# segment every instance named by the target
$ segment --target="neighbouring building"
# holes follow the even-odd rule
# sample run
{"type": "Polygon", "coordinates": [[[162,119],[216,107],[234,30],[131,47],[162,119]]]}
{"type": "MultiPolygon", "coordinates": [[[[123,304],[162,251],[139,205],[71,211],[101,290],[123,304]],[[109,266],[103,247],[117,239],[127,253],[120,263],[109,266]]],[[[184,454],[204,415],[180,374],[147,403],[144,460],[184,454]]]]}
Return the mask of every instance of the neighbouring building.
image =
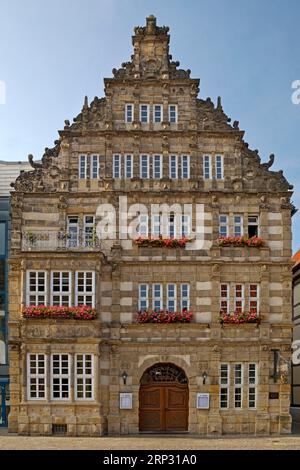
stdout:
{"type": "MultiPolygon", "coordinates": [[[[294,325],[293,336],[294,341],[300,341],[300,249],[294,255],[292,259],[294,264],[293,265],[293,321],[294,325]]],[[[300,364],[292,364],[292,397],[291,404],[294,409],[293,412],[297,421],[300,422],[300,364]]]]}
{"type": "Polygon", "coordinates": [[[280,371],[280,361],[289,362],[291,355],[292,327],[291,218],[294,208],[291,202],[292,189],[281,171],[271,171],[274,155],[263,164],[257,150],[250,150],[237,121],[232,122],[223,111],[220,97],[215,105],[210,98],[198,99],[199,79],[190,78],[190,71],[181,69],[169,53],[169,28],[157,26],[155,17],[149,16],[144,27],[134,28],[132,57],[105,80],[105,98],[95,98],[90,104],[86,97],[82,110],[71,124],[67,119],[53,148],[45,150],[40,164],[30,159],[33,169],[17,178],[12,196],[12,227],[9,284],[9,333],[11,409],[9,417],[9,430],[21,434],[112,435],[154,432],[186,431],[200,435],[249,434],[265,435],[291,432],[289,374],[280,371]],[[129,223],[134,237],[125,234],[129,223]],[[128,224],[125,214],[128,207],[128,224]]]}
{"type": "Polygon", "coordinates": [[[8,387],[9,381],[8,370],[7,337],[7,323],[8,319],[7,315],[8,293],[7,289],[8,275],[8,259],[9,239],[10,217],[9,202],[11,186],[10,185],[19,175],[21,171],[30,169],[30,164],[27,162],[8,162],[0,161],[0,427],[7,427],[7,419],[9,408],[9,392],[8,387]]]}

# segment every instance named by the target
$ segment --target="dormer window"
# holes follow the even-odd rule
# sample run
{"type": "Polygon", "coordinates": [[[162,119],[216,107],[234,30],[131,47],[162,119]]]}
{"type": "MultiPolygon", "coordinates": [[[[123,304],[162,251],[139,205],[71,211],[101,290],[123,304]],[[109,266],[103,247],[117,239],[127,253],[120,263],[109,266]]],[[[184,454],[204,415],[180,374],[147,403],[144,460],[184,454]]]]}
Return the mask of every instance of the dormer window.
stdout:
{"type": "Polygon", "coordinates": [[[143,123],[148,123],[149,121],[149,105],[145,104],[141,104],[140,107],[140,122],[143,123]]]}
{"type": "Polygon", "coordinates": [[[178,110],[177,105],[169,105],[169,122],[172,123],[177,123],[178,119],[178,110]]]}
{"type": "Polygon", "coordinates": [[[130,123],[134,122],[133,121],[134,111],[134,105],[132,104],[126,104],[125,109],[125,122],[130,123]]]}

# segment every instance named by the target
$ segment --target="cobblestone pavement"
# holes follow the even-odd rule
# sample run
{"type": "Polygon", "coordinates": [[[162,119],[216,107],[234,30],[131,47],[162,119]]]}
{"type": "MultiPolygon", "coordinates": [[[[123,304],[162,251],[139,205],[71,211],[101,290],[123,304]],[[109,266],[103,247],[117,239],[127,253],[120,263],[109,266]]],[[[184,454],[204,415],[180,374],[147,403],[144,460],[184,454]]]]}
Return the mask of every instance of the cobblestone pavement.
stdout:
{"type": "Polygon", "coordinates": [[[260,450],[300,450],[300,436],[262,437],[233,437],[214,438],[208,439],[195,436],[178,435],[174,436],[141,436],[141,435],[126,437],[77,438],[57,437],[24,437],[0,432],[0,450],[140,450],[166,450],[170,449],[179,450],[251,450],[255,449],[260,450]]]}

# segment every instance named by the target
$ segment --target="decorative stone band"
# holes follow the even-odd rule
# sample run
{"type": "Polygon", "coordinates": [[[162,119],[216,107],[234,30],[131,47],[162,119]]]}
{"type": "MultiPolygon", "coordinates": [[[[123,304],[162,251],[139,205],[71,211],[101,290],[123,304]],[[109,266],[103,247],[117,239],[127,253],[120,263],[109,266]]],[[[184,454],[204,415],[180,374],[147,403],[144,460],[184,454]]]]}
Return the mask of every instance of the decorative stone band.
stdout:
{"type": "Polygon", "coordinates": [[[75,307],[57,306],[42,306],[32,306],[24,307],[22,311],[22,317],[29,319],[60,319],[83,320],[93,320],[97,317],[96,309],[84,305],[75,307]]]}

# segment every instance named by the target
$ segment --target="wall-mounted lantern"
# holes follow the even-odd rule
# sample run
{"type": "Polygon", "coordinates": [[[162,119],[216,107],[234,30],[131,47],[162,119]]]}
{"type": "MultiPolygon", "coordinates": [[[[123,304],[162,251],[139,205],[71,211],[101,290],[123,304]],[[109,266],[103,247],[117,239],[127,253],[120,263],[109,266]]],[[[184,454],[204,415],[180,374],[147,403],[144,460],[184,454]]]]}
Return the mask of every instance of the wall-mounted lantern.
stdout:
{"type": "Polygon", "coordinates": [[[208,375],[205,371],[202,373],[203,385],[205,385],[207,377],[208,377],[208,375]]]}
{"type": "Polygon", "coordinates": [[[122,374],[123,384],[126,385],[126,381],[127,381],[128,374],[124,371],[122,374]]]}

